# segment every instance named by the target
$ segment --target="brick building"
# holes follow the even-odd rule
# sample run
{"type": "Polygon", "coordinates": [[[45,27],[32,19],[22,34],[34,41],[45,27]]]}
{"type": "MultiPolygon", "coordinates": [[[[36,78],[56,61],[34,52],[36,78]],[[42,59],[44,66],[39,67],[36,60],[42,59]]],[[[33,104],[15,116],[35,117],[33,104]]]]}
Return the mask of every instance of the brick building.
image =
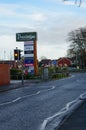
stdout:
{"type": "Polygon", "coordinates": [[[58,66],[62,67],[66,67],[71,65],[71,60],[68,58],[62,57],[64,58],[59,58],[57,61],[58,66]]]}

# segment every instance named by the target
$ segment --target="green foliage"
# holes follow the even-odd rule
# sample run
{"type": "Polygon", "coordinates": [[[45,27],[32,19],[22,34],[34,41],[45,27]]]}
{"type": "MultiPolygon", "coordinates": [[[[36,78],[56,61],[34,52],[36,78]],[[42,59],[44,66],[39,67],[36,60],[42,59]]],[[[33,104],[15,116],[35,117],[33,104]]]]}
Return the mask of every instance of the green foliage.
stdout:
{"type": "Polygon", "coordinates": [[[22,73],[22,70],[18,69],[11,69],[10,71],[11,79],[21,79],[22,75],[21,77],[22,73]]]}
{"type": "Polygon", "coordinates": [[[40,76],[33,75],[31,74],[27,74],[29,75],[24,75],[24,79],[40,79],[40,76]]]}
{"type": "Polygon", "coordinates": [[[21,73],[21,70],[19,69],[11,69],[10,72],[11,75],[16,75],[21,73]]]}
{"type": "MultiPolygon", "coordinates": [[[[70,76],[69,75],[68,70],[67,72],[67,68],[64,68],[62,69],[58,67],[50,67],[48,68],[49,72],[49,77],[52,79],[60,79],[66,77],[70,76]]],[[[22,79],[22,70],[18,69],[11,69],[10,71],[11,79],[20,80],[22,79]]],[[[37,75],[37,76],[33,74],[29,74],[29,72],[26,76],[25,73],[23,76],[25,80],[30,79],[40,79],[42,76],[44,67],[43,69],[43,67],[39,67],[39,75],[37,75]]]]}
{"type": "MultiPolygon", "coordinates": [[[[18,69],[11,69],[10,71],[11,79],[20,80],[22,79],[22,70],[18,69]]],[[[38,76],[31,74],[28,73],[27,75],[23,74],[23,77],[26,81],[26,79],[39,79],[40,78],[39,74],[38,76]]]]}
{"type": "Polygon", "coordinates": [[[57,73],[52,75],[52,79],[59,79],[64,78],[69,76],[69,73],[67,72],[65,73],[57,73]]]}
{"type": "Polygon", "coordinates": [[[54,73],[55,72],[55,68],[51,66],[50,68],[49,66],[49,73],[50,75],[54,73]]]}

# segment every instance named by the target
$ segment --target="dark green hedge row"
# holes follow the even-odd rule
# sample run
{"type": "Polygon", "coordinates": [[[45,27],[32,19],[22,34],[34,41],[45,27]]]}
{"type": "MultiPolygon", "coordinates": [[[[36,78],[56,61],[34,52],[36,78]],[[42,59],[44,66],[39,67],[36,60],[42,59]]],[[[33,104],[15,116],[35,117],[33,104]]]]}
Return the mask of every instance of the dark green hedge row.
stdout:
{"type": "MultiPolygon", "coordinates": [[[[15,80],[19,80],[22,79],[22,70],[18,69],[11,69],[10,72],[10,78],[15,80]]],[[[41,77],[39,76],[37,76],[30,74],[27,75],[23,74],[23,78],[26,79],[37,79],[41,77]]]]}
{"type": "Polygon", "coordinates": [[[57,73],[52,75],[52,79],[57,79],[64,78],[69,76],[69,73],[57,73]]]}

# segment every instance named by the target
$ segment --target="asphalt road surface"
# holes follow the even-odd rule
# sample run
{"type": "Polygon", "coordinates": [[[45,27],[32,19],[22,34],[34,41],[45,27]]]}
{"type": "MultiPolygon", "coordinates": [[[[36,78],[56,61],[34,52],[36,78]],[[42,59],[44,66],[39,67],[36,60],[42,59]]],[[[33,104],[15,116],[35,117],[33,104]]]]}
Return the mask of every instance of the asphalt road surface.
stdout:
{"type": "Polygon", "coordinates": [[[86,91],[86,73],[77,73],[79,74],[75,74],[71,75],[71,77],[59,80],[55,80],[47,82],[43,82],[30,87],[30,85],[28,88],[28,84],[26,87],[24,87],[1,93],[0,94],[0,130],[45,130],[46,128],[46,126],[49,120],[50,119],[54,120],[55,115],[63,108],[67,105],[66,104],[76,99],[83,93],[86,91]]]}

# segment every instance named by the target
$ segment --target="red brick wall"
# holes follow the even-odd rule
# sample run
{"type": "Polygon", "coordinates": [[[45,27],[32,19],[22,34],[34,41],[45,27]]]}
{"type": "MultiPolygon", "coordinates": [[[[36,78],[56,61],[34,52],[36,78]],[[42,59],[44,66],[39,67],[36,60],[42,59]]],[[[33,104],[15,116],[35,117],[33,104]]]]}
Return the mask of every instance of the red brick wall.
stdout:
{"type": "Polygon", "coordinates": [[[0,86],[5,85],[11,84],[10,83],[10,66],[7,64],[0,64],[0,86]]]}

